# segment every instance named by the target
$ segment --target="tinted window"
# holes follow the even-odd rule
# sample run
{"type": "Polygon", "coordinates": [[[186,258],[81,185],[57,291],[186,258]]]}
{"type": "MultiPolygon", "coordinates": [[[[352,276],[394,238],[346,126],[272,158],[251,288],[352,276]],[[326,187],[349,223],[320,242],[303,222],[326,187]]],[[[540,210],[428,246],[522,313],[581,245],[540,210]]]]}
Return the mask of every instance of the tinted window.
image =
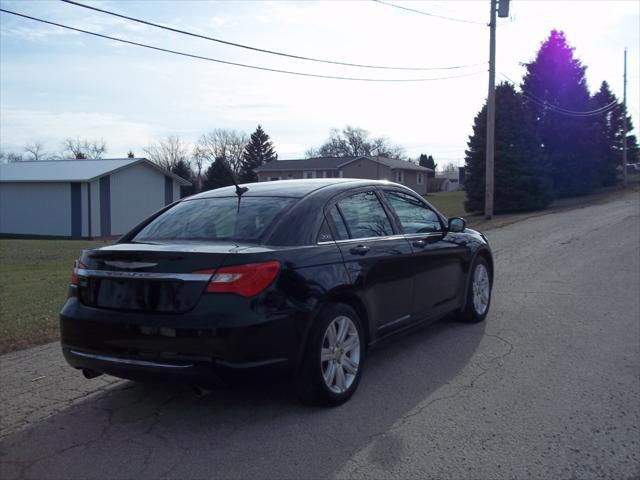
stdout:
{"type": "Polygon", "coordinates": [[[410,195],[398,192],[386,191],[385,196],[394,210],[399,219],[405,233],[419,233],[441,231],[441,225],[438,217],[435,213],[419,200],[410,195]]]}
{"type": "Polygon", "coordinates": [[[332,241],[333,237],[329,228],[328,224],[326,220],[324,220],[318,234],[317,242],[323,242],[332,241]]]}
{"type": "Polygon", "coordinates": [[[338,206],[343,215],[352,238],[361,238],[391,235],[393,233],[391,225],[382,206],[374,192],[363,192],[348,197],[338,202],[338,206]]]}
{"type": "Polygon", "coordinates": [[[142,229],[132,240],[137,241],[196,240],[202,241],[221,240],[246,241],[257,241],[264,233],[277,216],[292,204],[294,200],[288,198],[268,197],[250,197],[242,198],[239,209],[237,197],[227,198],[210,198],[190,200],[180,203],[163,213],[142,229]]]}
{"type": "Polygon", "coordinates": [[[329,213],[332,219],[336,229],[337,236],[336,240],[348,239],[349,235],[341,215],[338,211],[336,205],[330,209],[329,213]]]}

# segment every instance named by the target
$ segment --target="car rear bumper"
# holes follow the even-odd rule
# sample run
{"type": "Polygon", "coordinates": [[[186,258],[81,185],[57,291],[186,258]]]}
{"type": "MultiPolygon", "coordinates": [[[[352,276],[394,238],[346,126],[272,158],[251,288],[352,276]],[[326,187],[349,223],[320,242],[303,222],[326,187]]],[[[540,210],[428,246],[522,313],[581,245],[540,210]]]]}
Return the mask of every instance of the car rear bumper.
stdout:
{"type": "Polygon", "coordinates": [[[268,320],[250,324],[240,320],[237,327],[217,327],[215,319],[206,320],[196,312],[190,315],[145,315],[96,309],[82,305],[77,298],[72,296],[66,302],[60,314],[61,342],[65,359],[74,368],[91,370],[133,380],[160,379],[192,382],[197,381],[209,382],[224,378],[232,372],[256,370],[292,370],[302,342],[302,318],[295,315],[271,315],[268,320]]]}

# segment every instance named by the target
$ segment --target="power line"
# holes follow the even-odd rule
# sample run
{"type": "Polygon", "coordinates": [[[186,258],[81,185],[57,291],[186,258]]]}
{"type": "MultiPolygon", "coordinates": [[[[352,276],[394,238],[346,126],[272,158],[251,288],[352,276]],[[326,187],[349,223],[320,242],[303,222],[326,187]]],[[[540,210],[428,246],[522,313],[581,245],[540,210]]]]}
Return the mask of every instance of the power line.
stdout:
{"type": "Polygon", "coordinates": [[[556,108],[551,104],[545,101],[540,101],[526,93],[522,92],[523,96],[524,96],[531,101],[544,108],[546,108],[556,113],[568,116],[579,117],[588,117],[592,116],[601,115],[608,112],[612,110],[617,106],[617,102],[613,102],[606,106],[600,108],[600,109],[587,112],[574,113],[561,110],[556,108]]]}
{"type": "Polygon", "coordinates": [[[6,13],[62,28],[106,39],[149,49],[191,58],[240,67],[285,74],[308,77],[341,80],[375,82],[421,82],[451,79],[466,77],[481,74],[481,71],[443,77],[405,79],[386,79],[354,77],[314,74],[271,68],[217,59],[209,57],[158,47],[85,30],[15,12],[0,8],[0,12],[6,13]]]}
{"type": "MultiPolygon", "coordinates": [[[[552,111],[570,116],[590,116],[603,114],[614,108],[619,103],[614,100],[609,104],[590,111],[577,111],[566,109],[527,92],[521,91],[521,94],[533,102],[552,111]]],[[[515,85],[514,81],[501,72],[500,75],[515,85]]]]}
{"type": "Polygon", "coordinates": [[[388,2],[381,0],[373,0],[371,1],[399,9],[432,17],[451,21],[464,23],[482,25],[486,26],[486,22],[475,21],[445,16],[431,13],[411,8],[398,5],[388,2]]]}
{"type": "Polygon", "coordinates": [[[142,24],[189,36],[249,50],[258,52],[306,61],[354,67],[375,69],[396,70],[426,71],[435,70],[449,70],[469,68],[482,65],[482,63],[477,64],[436,67],[398,67],[360,64],[322,59],[265,49],[229,41],[204,35],[159,24],[88,5],[71,0],[59,0],[65,3],[99,12],[142,24]]]}

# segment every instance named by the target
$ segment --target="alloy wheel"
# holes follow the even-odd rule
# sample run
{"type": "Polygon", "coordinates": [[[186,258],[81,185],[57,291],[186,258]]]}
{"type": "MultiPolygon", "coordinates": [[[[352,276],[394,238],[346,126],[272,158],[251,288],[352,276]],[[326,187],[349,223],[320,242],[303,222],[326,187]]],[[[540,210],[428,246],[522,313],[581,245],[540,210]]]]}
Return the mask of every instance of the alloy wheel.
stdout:
{"type": "Polygon", "coordinates": [[[473,279],[472,288],[474,308],[477,314],[482,315],[485,313],[488,307],[490,296],[490,291],[491,287],[488,273],[486,268],[482,263],[478,263],[475,270],[473,279]]]}
{"type": "Polygon", "coordinates": [[[321,350],[321,366],[324,380],[326,385],[332,392],[340,394],[348,390],[353,383],[357,375],[360,363],[360,340],[357,328],[354,322],[346,316],[338,316],[328,325],[323,338],[321,350]]]}

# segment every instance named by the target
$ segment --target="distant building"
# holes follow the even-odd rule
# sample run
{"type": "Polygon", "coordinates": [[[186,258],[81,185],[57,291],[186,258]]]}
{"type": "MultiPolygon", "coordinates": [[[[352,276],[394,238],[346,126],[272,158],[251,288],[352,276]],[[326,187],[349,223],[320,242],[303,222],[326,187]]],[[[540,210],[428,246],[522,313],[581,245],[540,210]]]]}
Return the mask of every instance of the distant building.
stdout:
{"type": "Polygon", "coordinates": [[[295,160],[281,160],[269,162],[255,169],[259,182],[289,179],[318,178],[345,178],[384,179],[405,185],[423,195],[427,193],[427,173],[434,171],[408,161],[376,156],[361,156],[357,157],[323,157],[295,160]]]}
{"type": "Polygon", "coordinates": [[[180,198],[180,186],[188,186],[189,182],[143,158],[121,159],[37,161],[18,162],[0,165],[0,236],[49,236],[75,238],[111,237],[124,234],[152,213],[180,198]]]}
{"type": "Polygon", "coordinates": [[[464,184],[466,172],[466,167],[456,167],[456,170],[436,172],[435,178],[431,178],[428,183],[429,187],[429,191],[433,192],[438,191],[454,191],[464,189],[464,184]]]}

